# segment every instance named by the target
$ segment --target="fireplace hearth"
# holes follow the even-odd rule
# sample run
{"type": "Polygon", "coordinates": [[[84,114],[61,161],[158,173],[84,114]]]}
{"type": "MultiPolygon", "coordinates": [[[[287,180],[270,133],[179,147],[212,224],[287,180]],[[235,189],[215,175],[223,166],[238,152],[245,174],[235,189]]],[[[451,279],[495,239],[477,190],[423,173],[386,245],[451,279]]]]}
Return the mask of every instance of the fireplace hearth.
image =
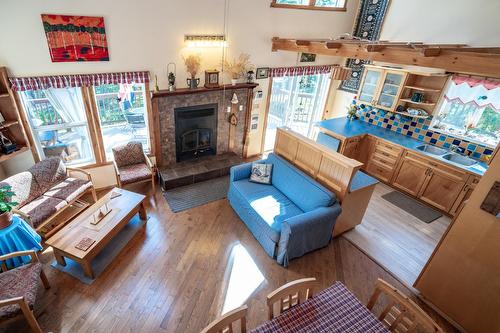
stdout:
{"type": "Polygon", "coordinates": [[[206,104],[202,105],[175,108],[175,130],[176,152],[176,161],[179,162],[204,156],[217,154],[217,104],[206,104]]]}

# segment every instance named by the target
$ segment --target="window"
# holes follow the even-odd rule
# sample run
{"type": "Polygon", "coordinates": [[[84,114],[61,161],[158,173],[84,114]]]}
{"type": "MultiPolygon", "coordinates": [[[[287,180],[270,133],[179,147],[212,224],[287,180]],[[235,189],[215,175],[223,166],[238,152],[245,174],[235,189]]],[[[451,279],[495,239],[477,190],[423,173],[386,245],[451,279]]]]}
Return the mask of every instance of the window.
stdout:
{"type": "Polygon", "coordinates": [[[347,0],[273,0],[271,4],[272,7],[284,8],[307,9],[319,10],[342,11],[346,11],[346,4],[347,0]]]}
{"type": "Polygon", "coordinates": [[[305,136],[311,137],[313,133],[314,123],[320,120],[323,113],[329,86],[330,86],[330,73],[319,73],[317,74],[293,76],[295,75],[287,75],[280,77],[273,77],[271,93],[264,142],[264,151],[268,151],[273,149],[275,142],[277,128],[285,126],[305,136]]]}
{"type": "Polygon", "coordinates": [[[28,90],[20,92],[21,99],[33,133],[36,147],[42,159],[53,156],[60,156],[68,165],[94,163],[95,159],[91,144],[89,137],[88,126],[83,101],[82,92],[80,88],[51,88],[43,90],[28,90]]]}
{"type": "Polygon", "coordinates": [[[97,106],[103,142],[106,158],[109,161],[113,160],[112,149],[115,145],[125,142],[132,141],[140,141],[147,154],[150,150],[150,143],[148,127],[148,120],[145,99],[145,83],[132,83],[130,84],[110,84],[95,86],[94,91],[95,101],[97,106]]]}
{"type": "Polygon", "coordinates": [[[28,120],[36,148],[37,158],[42,159],[53,156],[61,157],[66,164],[83,166],[93,164],[100,165],[113,159],[112,148],[116,145],[132,141],[140,141],[143,145],[145,152],[154,154],[150,141],[148,120],[151,116],[149,108],[150,103],[147,93],[149,89],[149,72],[145,71],[127,72],[46,76],[9,78],[13,90],[17,92],[22,102],[23,108],[28,120]]]}
{"type": "Polygon", "coordinates": [[[466,77],[458,76],[453,76],[447,86],[443,98],[436,115],[431,122],[431,129],[492,147],[496,146],[500,140],[500,82],[489,80],[478,80],[466,77]]]}

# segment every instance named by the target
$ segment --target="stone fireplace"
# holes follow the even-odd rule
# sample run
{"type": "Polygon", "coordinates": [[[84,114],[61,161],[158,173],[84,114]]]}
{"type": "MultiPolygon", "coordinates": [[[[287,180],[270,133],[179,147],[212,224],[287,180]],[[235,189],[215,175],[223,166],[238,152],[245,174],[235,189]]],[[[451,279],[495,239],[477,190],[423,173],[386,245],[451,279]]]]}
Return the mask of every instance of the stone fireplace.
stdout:
{"type": "Polygon", "coordinates": [[[253,89],[258,85],[254,84],[239,84],[235,86],[228,85],[217,88],[178,89],[174,91],[161,91],[153,93],[152,97],[155,131],[154,141],[155,147],[155,153],[158,165],[162,167],[170,167],[179,162],[197,158],[208,155],[218,155],[228,153],[233,153],[241,157],[245,157],[245,153],[248,142],[251,101],[253,97],[253,89]],[[230,106],[238,119],[237,125],[232,127],[228,120],[230,113],[226,112],[230,106]],[[238,104],[232,105],[231,100],[235,92],[238,99],[238,104]]]}
{"type": "Polygon", "coordinates": [[[217,151],[217,104],[209,104],[194,106],[182,107],[174,109],[175,115],[175,131],[176,153],[176,161],[179,162],[204,156],[211,155],[215,155],[217,151]]]}

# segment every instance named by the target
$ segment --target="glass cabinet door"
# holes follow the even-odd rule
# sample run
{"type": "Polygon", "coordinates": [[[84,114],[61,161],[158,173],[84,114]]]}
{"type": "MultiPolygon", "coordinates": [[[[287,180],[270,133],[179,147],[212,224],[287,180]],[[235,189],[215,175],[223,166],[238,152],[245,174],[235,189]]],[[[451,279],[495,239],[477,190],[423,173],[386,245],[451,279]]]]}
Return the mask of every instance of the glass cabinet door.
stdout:
{"type": "Polygon", "coordinates": [[[375,98],[377,91],[378,82],[381,76],[382,72],[377,70],[367,69],[361,90],[360,91],[358,100],[364,102],[371,103],[375,98]]]}
{"type": "Polygon", "coordinates": [[[405,74],[403,73],[387,72],[384,79],[378,100],[376,101],[377,106],[387,109],[391,109],[392,110],[397,102],[397,97],[404,80],[405,74]]]}

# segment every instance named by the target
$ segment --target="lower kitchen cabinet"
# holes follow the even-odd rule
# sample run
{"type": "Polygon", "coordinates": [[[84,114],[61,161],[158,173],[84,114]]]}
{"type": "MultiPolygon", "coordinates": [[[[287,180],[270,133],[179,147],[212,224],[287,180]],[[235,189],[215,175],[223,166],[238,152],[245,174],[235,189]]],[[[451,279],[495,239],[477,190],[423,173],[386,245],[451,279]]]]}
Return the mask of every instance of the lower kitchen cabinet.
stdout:
{"type": "Polygon", "coordinates": [[[430,204],[441,210],[448,212],[450,210],[465,184],[463,180],[456,178],[445,172],[441,171],[437,168],[429,170],[428,175],[419,195],[418,196],[421,200],[430,204]]]}
{"type": "Polygon", "coordinates": [[[393,180],[392,185],[414,196],[418,196],[421,190],[422,186],[425,182],[428,176],[429,169],[428,165],[420,161],[409,156],[404,156],[398,170],[396,175],[393,180]]]}

